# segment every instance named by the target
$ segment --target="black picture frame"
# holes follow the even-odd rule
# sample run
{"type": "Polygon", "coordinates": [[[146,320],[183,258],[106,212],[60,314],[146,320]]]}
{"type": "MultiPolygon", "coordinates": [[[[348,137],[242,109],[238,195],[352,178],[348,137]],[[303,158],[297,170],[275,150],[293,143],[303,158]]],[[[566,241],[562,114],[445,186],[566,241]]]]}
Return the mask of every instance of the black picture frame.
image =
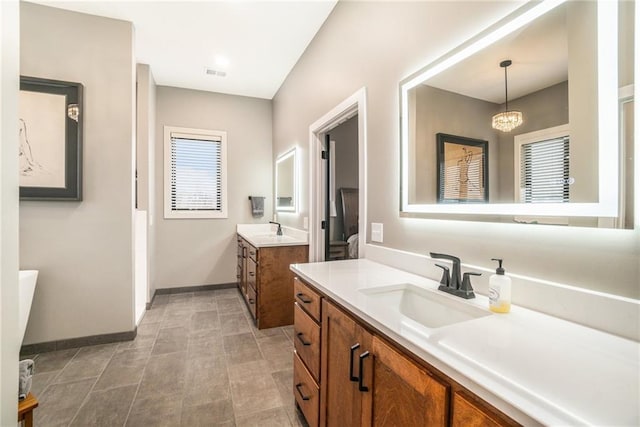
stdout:
{"type": "Polygon", "coordinates": [[[19,157],[20,167],[20,188],[19,192],[21,200],[49,200],[82,201],[82,149],[83,87],[81,83],[54,80],[25,76],[20,76],[20,85],[19,133],[20,141],[19,157]],[[36,157],[39,148],[40,157],[36,157]]]}
{"type": "Polygon", "coordinates": [[[489,188],[488,141],[441,133],[436,133],[437,153],[437,197],[438,203],[485,203],[489,201],[489,188]]]}

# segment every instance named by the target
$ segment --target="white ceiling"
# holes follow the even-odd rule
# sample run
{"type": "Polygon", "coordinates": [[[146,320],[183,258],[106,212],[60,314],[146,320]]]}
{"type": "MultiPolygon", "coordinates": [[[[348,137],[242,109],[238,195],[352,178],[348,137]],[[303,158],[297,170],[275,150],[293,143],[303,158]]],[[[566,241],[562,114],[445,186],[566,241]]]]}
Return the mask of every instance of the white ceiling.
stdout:
{"type": "Polygon", "coordinates": [[[49,1],[34,1],[40,4],[133,22],[135,29],[135,54],[137,62],[149,64],[157,84],[269,99],[273,97],[287,76],[334,7],[338,0],[294,1],[147,1],[49,1]],[[226,72],[225,77],[206,75],[206,67],[226,72]],[[219,57],[227,60],[228,64],[216,62],[219,57]]]}
{"type": "Polygon", "coordinates": [[[427,85],[479,99],[499,104],[505,103],[504,75],[504,69],[499,65],[502,60],[510,59],[513,63],[508,69],[508,89],[509,101],[564,81],[568,79],[568,37],[566,19],[566,5],[562,5],[547,13],[519,31],[497,42],[445,71],[426,82],[427,85]]]}

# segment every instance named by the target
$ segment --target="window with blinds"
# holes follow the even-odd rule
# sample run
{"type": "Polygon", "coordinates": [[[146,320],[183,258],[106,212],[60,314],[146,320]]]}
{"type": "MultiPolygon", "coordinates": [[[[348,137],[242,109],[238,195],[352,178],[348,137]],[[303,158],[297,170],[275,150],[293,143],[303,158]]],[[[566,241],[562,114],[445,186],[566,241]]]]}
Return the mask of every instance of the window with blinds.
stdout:
{"type": "Polygon", "coordinates": [[[572,182],[569,173],[569,135],[545,140],[522,144],[520,150],[520,202],[529,203],[556,203],[569,202],[569,187],[572,182]]]}
{"type": "Polygon", "coordinates": [[[165,218],[226,218],[226,171],[225,144],[226,136],[224,132],[169,127],[165,127],[165,218]]]}

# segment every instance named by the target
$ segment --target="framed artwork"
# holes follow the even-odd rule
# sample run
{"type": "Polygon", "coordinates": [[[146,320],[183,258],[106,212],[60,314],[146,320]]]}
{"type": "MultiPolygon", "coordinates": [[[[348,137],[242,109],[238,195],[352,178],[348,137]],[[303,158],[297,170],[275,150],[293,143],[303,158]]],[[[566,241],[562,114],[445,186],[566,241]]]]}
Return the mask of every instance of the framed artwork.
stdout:
{"type": "Polygon", "coordinates": [[[20,81],[19,106],[19,168],[20,200],[63,200],[78,201],[82,200],[82,123],[83,107],[82,102],[83,86],[79,83],[68,82],[21,76],[20,81]]]}
{"type": "Polygon", "coordinates": [[[489,201],[488,172],[488,145],[487,141],[440,133],[436,134],[437,151],[437,193],[438,203],[483,203],[489,201]]]}

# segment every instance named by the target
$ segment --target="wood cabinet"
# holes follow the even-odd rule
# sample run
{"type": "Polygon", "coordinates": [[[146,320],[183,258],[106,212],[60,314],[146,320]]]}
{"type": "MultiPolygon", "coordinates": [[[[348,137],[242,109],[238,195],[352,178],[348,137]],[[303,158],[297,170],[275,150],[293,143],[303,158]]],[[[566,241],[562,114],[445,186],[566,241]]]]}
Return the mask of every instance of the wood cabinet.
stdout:
{"type": "Polygon", "coordinates": [[[366,412],[363,425],[416,427],[421,426],[448,426],[448,405],[449,385],[434,377],[430,371],[417,364],[381,339],[374,336],[371,362],[373,366],[373,387],[372,392],[365,395],[365,405],[366,412]]]}
{"type": "Polygon", "coordinates": [[[238,234],[237,240],[238,244],[237,256],[238,260],[237,272],[238,286],[258,328],[262,329],[293,324],[293,274],[289,269],[290,264],[308,261],[308,245],[290,246],[277,246],[256,248],[238,234]]]}
{"type": "Polygon", "coordinates": [[[294,310],[294,385],[293,392],[297,405],[303,413],[310,427],[315,427],[319,425],[320,397],[320,386],[319,386],[321,358],[321,296],[295,277],[294,282],[294,293],[295,297],[294,310]]]}
{"type": "Polygon", "coordinates": [[[518,426],[517,423],[457,383],[384,336],[303,281],[295,279],[296,298],[300,292],[308,303],[304,304],[296,300],[295,332],[302,332],[302,339],[310,345],[296,342],[296,353],[294,357],[294,393],[298,404],[310,426],[408,426],[469,426],[476,427],[518,426]],[[316,376],[314,367],[316,350],[311,351],[311,346],[320,347],[320,376],[316,376]],[[320,330],[320,342],[307,340],[320,330]],[[319,320],[311,315],[317,308],[320,315],[319,320]],[[315,397],[315,389],[319,390],[319,403],[315,397]]]}
{"type": "Polygon", "coordinates": [[[368,391],[372,377],[370,360],[365,366],[366,359],[370,356],[372,341],[372,335],[350,316],[325,299],[322,303],[321,403],[320,426],[362,426],[364,393],[368,391]]]}

